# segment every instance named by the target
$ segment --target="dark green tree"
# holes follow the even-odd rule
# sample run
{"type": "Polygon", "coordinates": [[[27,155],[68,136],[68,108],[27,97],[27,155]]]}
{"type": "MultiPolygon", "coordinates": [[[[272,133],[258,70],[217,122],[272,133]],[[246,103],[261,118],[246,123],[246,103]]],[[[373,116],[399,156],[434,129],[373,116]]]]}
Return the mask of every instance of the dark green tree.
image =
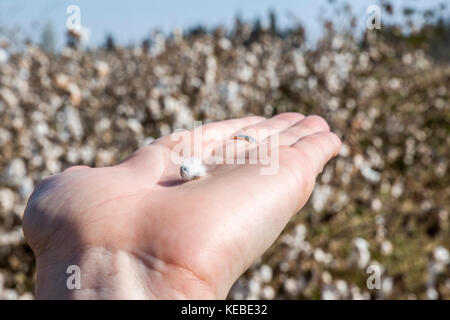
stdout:
{"type": "Polygon", "coordinates": [[[270,32],[274,35],[277,34],[278,30],[277,29],[277,25],[276,14],[274,10],[270,10],[269,13],[270,28],[270,32]]]}
{"type": "Polygon", "coordinates": [[[42,31],[41,36],[40,45],[43,50],[47,52],[53,52],[55,49],[55,35],[53,26],[49,21],[44,27],[42,31]]]}

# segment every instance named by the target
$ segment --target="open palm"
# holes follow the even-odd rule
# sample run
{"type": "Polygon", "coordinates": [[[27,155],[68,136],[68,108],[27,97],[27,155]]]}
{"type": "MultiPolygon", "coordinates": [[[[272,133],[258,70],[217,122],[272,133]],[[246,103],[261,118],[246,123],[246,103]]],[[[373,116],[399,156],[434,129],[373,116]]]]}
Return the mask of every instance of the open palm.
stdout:
{"type": "Polygon", "coordinates": [[[249,117],[212,123],[201,127],[202,132],[231,132],[219,143],[236,145],[238,152],[245,152],[253,143],[231,139],[234,134],[263,131],[267,129],[279,131],[279,167],[275,175],[262,175],[260,164],[225,164],[209,166],[206,177],[185,182],[180,179],[179,166],[172,161],[175,143],[172,136],[163,137],[137,151],[118,165],[104,168],[73,167],[40,183],[30,198],[24,216],[24,233],[37,258],[37,298],[225,298],[232,284],[275,240],[293,215],[301,209],[311,194],[316,177],[328,160],[339,152],[340,140],[332,133],[324,120],[317,116],[306,117],[297,113],[284,113],[269,119],[261,117],[249,117]],[[81,269],[82,286],[80,290],[69,290],[66,285],[68,265],[78,265],[81,269]]]}

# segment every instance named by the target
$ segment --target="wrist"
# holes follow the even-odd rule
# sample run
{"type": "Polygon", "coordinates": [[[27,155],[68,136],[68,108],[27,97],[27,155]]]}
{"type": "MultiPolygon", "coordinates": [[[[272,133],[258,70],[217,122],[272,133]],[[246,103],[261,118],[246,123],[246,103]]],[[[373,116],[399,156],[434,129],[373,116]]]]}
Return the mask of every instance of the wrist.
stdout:
{"type": "Polygon", "coordinates": [[[122,250],[110,250],[98,247],[90,247],[70,254],[65,257],[44,255],[38,255],[37,263],[36,299],[43,299],[213,299],[218,298],[211,289],[187,270],[169,265],[150,256],[141,257],[122,250]]]}

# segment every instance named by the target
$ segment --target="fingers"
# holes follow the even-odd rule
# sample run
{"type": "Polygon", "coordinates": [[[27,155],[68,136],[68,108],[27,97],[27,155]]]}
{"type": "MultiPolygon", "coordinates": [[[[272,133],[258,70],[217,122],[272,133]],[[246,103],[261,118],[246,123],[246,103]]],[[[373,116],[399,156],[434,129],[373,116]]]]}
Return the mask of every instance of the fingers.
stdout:
{"type": "Polygon", "coordinates": [[[74,165],[76,166],[72,166],[67,168],[62,172],[67,172],[77,170],[84,169],[88,169],[91,167],[84,165],[74,165]]]}
{"type": "Polygon", "coordinates": [[[324,119],[320,117],[315,115],[311,115],[306,117],[280,133],[279,138],[279,144],[282,146],[289,146],[296,142],[300,139],[306,136],[320,132],[331,131],[327,123],[324,119]]]}
{"type": "Polygon", "coordinates": [[[341,141],[334,133],[327,131],[323,131],[311,135],[307,135],[291,145],[292,149],[296,150],[299,155],[299,159],[297,167],[305,167],[310,168],[315,176],[320,173],[327,162],[333,157],[338,154],[341,146],[341,141]]]}
{"type": "MultiPolygon", "coordinates": [[[[317,115],[313,115],[305,117],[303,115],[296,113],[285,113],[270,119],[257,123],[255,125],[243,128],[238,132],[242,133],[246,133],[252,137],[261,137],[264,130],[268,133],[270,133],[268,128],[275,128],[275,131],[270,134],[262,140],[260,140],[260,144],[266,143],[272,146],[270,148],[277,146],[289,146],[298,141],[299,139],[309,135],[330,130],[329,126],[325,120],[317,115]],[[283,128],[285,128],[279,132],[277,131],[283,128]]],[[[249,152],[247,151],[258,147],[258,144],[254,144],[243,141],[237,142],[230,141],[226,145],[236,145],[237,150],[234,154],[241,156],[249,152]]]]}
{"type": "MultiPolygon", "coordinates": [[[[166,137],[158,139],[153,145],[163,145],[179,153],[184,157],[194,156],[200,157],[204,160],[215,156],[217,152],[221,154],[226,150],[230,153],[232,158],[248,149],[254,146],[245,141],[233,141],[231,137],[240,134],[248,135],[259,141],[263,140],[269,136],[274,134],[278,134],[304,118],[303,114],[291,112],[277,115],[269,119],[262,117],[255,116],[229,120],[208,124],[190,131],[180,132],[176,132],[166,137]],[[202,130],[200,138],[195,134],[202,130]],[[200,152],[196,146],[201,146],[202,150],[200,152]]],[[[228,155],[223,157],[230,157],[228,155]]]]}
{"type": "Polygon", "coordinates": [[[214,140],[225,140],[229,138],[237,131],[244,127],[251,126],[263,121],[267,119],[260,116],[250,116],[242,118],[233,119],[210,123],[203,125],[200,127],[190,131],[178,132],[172,134],[158,139],[151,144],[156,145],[162,145],[171,148],[180,143],[181,139],[190,139],[190,141],[194,141],[194,134],[202,130],[201,135],[202,143],[207,143],[214,140]]]}
{"type": "MultiPolygon", "coordinates": [[[[301,113],[288,112],[277,115],[269,119],[242,128],[233,134],[233,136],[240,135],[246,135],[257,141],[258,143],[242,140],[228,140],[223,146],[219,145],[219,149],[223,148],[225,153],[225,158],[231,159],[235,159],[239,158],[245,162],[249,152],[259,147],[259,143],[263,143],[273,136],[277,136],[281,133],[305,118],[301,113]]],[[[207,155],[214,155],[217,150],[213,150],[217,145],[214,146],[211,144],[207,146],[212,152],[207,152],[207,155]]]]}
{"type": "Polygon", "coordinates": [[[282,131],[290,127],[304,118],[303,114],[291,112],[282,113],[271,118],[248,126],[246,126],[237,131],[234,135],[242,134],[244,135],[248,135],[257,141],[261,141],[273,134],[278,134],[282,131]]]}

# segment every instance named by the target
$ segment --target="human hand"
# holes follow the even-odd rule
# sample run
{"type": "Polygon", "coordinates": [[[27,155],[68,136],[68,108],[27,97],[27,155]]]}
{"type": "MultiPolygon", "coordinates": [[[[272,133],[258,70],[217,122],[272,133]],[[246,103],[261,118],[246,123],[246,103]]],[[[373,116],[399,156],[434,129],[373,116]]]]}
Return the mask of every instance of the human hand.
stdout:
{"type": "MultiPolygon", "coordinates": [[[[25,236],[36,256],[37,264],[36,298],[97,298],[101,299],[146,298],[186,298],[190,299],[225,298],[233,283],[274,242],[293,215],[301,209],[311,195],[316,177],[330,158],[338,154],[341,143],[338,137],[332,133],[324,120],[317,116],[306,117],[297,113],[284,113],[269,119],[261,117],[249,117],[212,123],[202,126],[203,133],[211,130],[239,133],[269,129],[279,130],[279,169],[275,175],[261,175],[260,164],[217,165],[209,167],[207,176],[187,182],[180,181],[179,168],[171,159],[174,143],[170,136],[163,137],[140,149],[116,166],[99,168],[77,166],[44,180],[38,185],[30,198],[24,214],[23,226],[25,236]],[[69,265],[78,265],[81,270],[81,290],[69,290],[66,285],[67,275],[66,270],[69,265]]],[[[238,152],[250,147],[248,142],[232,140],[229,135],[221,144],[237,143],[238,152]]]]}

